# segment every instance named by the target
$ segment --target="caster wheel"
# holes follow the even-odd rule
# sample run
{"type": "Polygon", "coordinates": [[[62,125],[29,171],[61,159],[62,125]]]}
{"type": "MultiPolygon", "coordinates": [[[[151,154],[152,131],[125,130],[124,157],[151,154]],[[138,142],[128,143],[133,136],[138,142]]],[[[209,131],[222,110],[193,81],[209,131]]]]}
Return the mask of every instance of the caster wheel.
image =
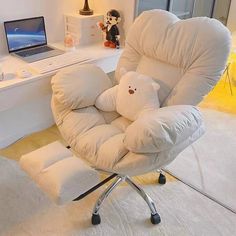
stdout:
{"type": "Polygon", "coordinates": [[[151,215],[151,218],[150,219],[152,224],[159,224],[161,221],[160,215],[157,213],[155,215],[151,215]]]}
{"type": "Polygon", "coordinates": [[[93,214],[92,217],[91,221],[93,225],[97,225],[101,223],[101,218],[99,214],[93,214]]]}
{"type": "Polygon", "coordinates": [[[166,183],[166,179],[165,175],[161,174],[160,174],[158,179],[158,183],[162,185],[164,185],[166,183]]]}

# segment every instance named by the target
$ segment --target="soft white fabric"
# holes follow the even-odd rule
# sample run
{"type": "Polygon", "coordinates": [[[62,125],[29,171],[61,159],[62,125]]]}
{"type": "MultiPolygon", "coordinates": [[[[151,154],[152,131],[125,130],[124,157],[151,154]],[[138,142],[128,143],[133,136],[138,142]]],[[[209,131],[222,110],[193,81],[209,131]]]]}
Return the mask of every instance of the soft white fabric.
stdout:
{"type": "Polygon", "coordinates": [[[119,84],[119,85],[113,87],[107,90],[100,95],[95,102],[95,106],[99,109],[103,111],[117,111],[121,115],[126,118],[132,121],[137,120],[141,113],[147,112],[158,109],[160,107],[158,95],[158,91],[160,86],[149,77],[132,71],[124,74],[119,84]]]}
{"type": "Polygon", "coordinates": [[[109,124],[113,121],[119,117],[121,116],[115,111],[111,112],[105,112],[100,110],[99,113],[100,111],[100,113],[103,117],[106,123],[109,124]]]}
{"type": "Polygon", "coordinates": [[[43,170],[37,178],[36,181],[42,190],[44,190],[46,194],[48,194],[50,198],[60,205],[65,204],[73,200],[77,197],[84,193],[94,186],[99,183],[100,180],[98,172],[93,169],[84,163],[83,161],[76,157],[68,157],[63,160],[59,161],[54,164],[43,170]]]}
{"type": "Polygon", "coordinates": [[[106,123],[103,117],[95,107],[92,106],[80,109],[71,111],[63,120],[63,123],[59,126],[61,130],[63,136],[68,142],[73,147],[75,147],[76,143],[75,141],[78,136],[86,132],[92,128],[98,125],[101,125],[106,123]]]}
{"type": "Polygon", "coordinates": [[[83,108],[89,106],[94,105],[96,99],[98,95],[112,86],[112,84],[109,78],[99,67],[92,65],[87,64],[85,65],[75,66],[62,70],[58,73],[52,78],[52,86],[56,99],[66,107],[73,109],[83,108]],[[84,89],[78,89],[82,87],[84,89]]]}
{"type": "Polygon", "coordinates": [[[33,178],[34,178],[44,169],[57,162],[70,156],[71,156],[71,151],[64,147],[60,142],[56,141],[56,142],[50,144],[22,156],[20,160],[20,165],[22,169],[26,172],[33,178]]]}
{"type": "Polygon", "coordinates": [[[22,156],[20,160],[20,166],[45,192],[47,194],[58,204],[64,204],[74,199],[88,190],[99,182],[99,177],[97,171],[96,171],[84,163],[83,161],[76,157],[72,157],[72,152],[65,147],[59,142],[57,140],[56,142],[49,144],[30,153],[22,156]]]}
{"type": "Polygon", "coordinates": [[[116,86],[114,86],[105,91],[99,96],[98,97],[95,102],[95,106],[99,109],[103,111],[112,112],[112,111],[116,111],[116,102],[118,86],[117,84],[116,86]]]}
{"type": "Polygon", "coordinates": [[[128,152],[113,168],[114,173],[119,173],[124,175],[129,174],[127,175],[133,176],[140,175],[140,173],[144,173],[149,172],[153,170],[158,169],[167,165],[173,161],[183,150],[194,142],[198,139],[203,135],[205,130],[204,126],[200,126],[190,137],[177,145],[171,147],[171,148],[161,152],[157,153],[138,153],[128,152]]]}
{"type": "Polygon", "coordinates": [[[77,144],[76,149],[79,155],[84,158],[90,161],[91,162],[95,162],[96,160],[97,153],[101,145],[106,141],[115,135],[116,135],[122,132],[119,129],[114,126],[107,124],[106,125],[102,125],[96,126],[92,128],[78,137],[76,141],[77,141],[77,144]]]}
{"type": "Polygon", "coordinates": [[[137,72],[145,74],[151,77],[159,84],[161,88],[158,92],[159,98],[161,105],[163,104],[167,97],[171,92],[172,88],[176,86],[180,79],[183,75],[184,71],[180,68],[163,62],[146,56],[142,56],[137,67],[137,72]]]}
{"type": "Polygon", "coordinates": [[[177,145],[188,139],[197,129],[203,125],[202,118],[200,113],[196,107],[185,105],[179,105],[177,106],[165,107],[153,112],[146,113],[128,127],[125,132],[125,136],[124,143],[126,148],[131,151],[137,153],[158,153],[163,151],[168,150],[177,145]]]}
{"type": "Polygon", "coordinates": [[[132,71],[127,73],[123,75],[118,87],[117,96],[117,112],[126,118],[132,121],[136,120],[142,113],[152,111],[158,109],[160,106],[158,95],[158,91],[160,86],[156,83],[149,77],[132,71]]]}
{"type": "Polygon", "coordinates": [[[218,81],[224,69],[231,46],[231,36],[229,30],[225,27],[218,20],[205,17],[200,17],[184,20],[180,20],[172,13],[160,10],[144,11],[135,21],[129,30],[126,40],[125,49],[120,58],[116,72],[116,77],[119,82],[121,77],[120,72],[120,68],[124,67],[129,71],[136,71],[150,76],[158,82],[161,87],[160,100],[161,106],[180,105],[197,105],[218,81]]]}
{"type": "MultiPolygon", "coordinates": [[[[136,71],[149,77],[156,81],[160,86],[158,93],[162,108],[152,112],[154,116],[144,115],[140,115],[140,121],[128,122],[125,118],[133,108],[131,99],[122,100],[126,113],[121,112],[122,117],[118,117],[111,112],[104,112],[92,106],[93,112],[97,118],[90,124],[89,115],[84,109],[78,109],[78,114],[81,110],[87,114],[79,126],[81,116],[69,115],[74,112],[57,94],[58,88],[53,86],[53,112],[59,128],[63,136],[76,153],[82,158],[86,159],[95,167],[112,172],[131,175],[137,175],[160,168],[174,160],[178,154],[202,135],[204,131],[204,127],[200,114],[197,109],[190,106],[184,107],[179,106],[171,107],[175,105],[196,105],[217,82],[224,69],[230,48],[230,34],[227,28],[216,20],[203,17],[181,21],[171,13],[159,10],[155,10],[142,13],[131,27],[127,37],[125,48],[121,56],[116,72],[118,82],[123,74],[121,68],[125,67],[128,71],[136,71]],[[87,117],[89,124],[85,125],[87,117]]],[[[80,66],[77,73],[67,71],[66,78],[70,78],[70,85],[81,95],[94,90],[93,78],[84,86],[78,86],[77,82],[81,77],[71,78],[79,74],[80,66]]],[[[58,82],[59,91],[72,91],[64,84],[64,80],[62,77],[58,82]]],[[[102,89],[98,85],[98,91],[95,95],[96,99],[87,104],[94,105],[95,100],[109,87],[102,89]]],[[[85,84],[87,76],[83,79],[85,84]]],[[[85,70],[82,68],[83,73],[86,74],[85,70]]],[[[85,95],[84,103],[87,103],[85,95]]],[[[86,72],[90,74],[91,69],[86,72]]],[[[104,106],[108,104],[104,101],[104,106]]]]}
{"type": "Polygon", "coordinates": [[[98,151],[96,165],[97,168],[100,168],[104,170],[110,171],[117,163],[122,157],[126,155],[129,151],[124,145],[124,143],[123,141],[125,137],[125,135],[124,133],[120,133],[120,134],[115,135],[110,138],[101,145],[98,151]]]}
{"type": "Polygon", "coordinates": [[[110,123],[115,126],[123,132],[125,132],[125,131],[130,124],[132,124],[132,121],[129,120],[121,116],[119,117],[110,123]]]}

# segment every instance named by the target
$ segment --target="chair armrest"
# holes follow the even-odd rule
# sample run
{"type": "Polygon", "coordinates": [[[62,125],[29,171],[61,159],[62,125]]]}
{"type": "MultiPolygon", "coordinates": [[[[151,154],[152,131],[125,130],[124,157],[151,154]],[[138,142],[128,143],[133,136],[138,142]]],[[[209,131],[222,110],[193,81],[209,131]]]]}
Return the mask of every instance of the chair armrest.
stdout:
{"type": "Polygon", "coordinates": [[[124,141],[126,148],[132,152],[139,153],[156,153],[164,151],[170,149],[175,146],[183,142],[188,139],[198,130],[204,128],[202,118],[200,112],[196,107],[187,105],[178,105],[176,106],[164,107],[152,112],[147,113],[140,117],[128,127],[126,131],[126,135],[124,141]]]}
{"type": "Polygon", "coordinates": [[[53,96],[62,104],[67,108],[73,109],[77,109],[86,107],[94,105],[97,97],[104,91],[111,87],[112,84],[108,76],[98,67],[94,65],[88,64],[76,66],[64,69],[57,73],[52,79],[52,84],[53,96]]]}

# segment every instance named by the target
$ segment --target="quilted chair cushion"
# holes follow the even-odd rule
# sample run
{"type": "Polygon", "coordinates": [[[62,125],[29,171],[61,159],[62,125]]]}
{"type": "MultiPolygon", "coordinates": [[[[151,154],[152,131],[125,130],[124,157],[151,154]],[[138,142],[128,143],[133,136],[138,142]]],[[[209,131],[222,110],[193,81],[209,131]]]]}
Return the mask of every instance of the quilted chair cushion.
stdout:
{"type": "MultiPolygon", "coordinates": [[[[199,111],[191,106],[170,106],[174,105],[194,105],[199,102],[216,83],[224,69],[230,48],[230,35],[228,30],[217,20],[205,18],[195,18],[181,21],[171,13],[159,10],[145,12],[138,17],[129,32],[124,51],[121,56],[116,73],[118,81],[120,68],[125,67],[128,71],[132,70],[149,76],[155,79],[161,87],[158,92],[162,108],[152,116],[133,123],[123,117],[118,117],[118,114],[109,112],[105,113],[94,106],[96,98],[104,91],[110,88],[111,84],[107,77],[100,69],[91,65],[81,66],[60,72],[52,81],[53,94],[52,105],[54,117],[62,135],[78,156],[89,161],[92,166],[110,172],[131,175],[139,175],[160,168],[174,160],[179,153],[196,140],[204,133],[204,127],[199,111]]],[[[129,106],[129,100],[126,105],[129,106]]]]}
{"type": "Polygon", "coordinates": [[[98,67],[91,65],[87,64],[79,67],[79,71],[77,66],[60,71],[57,75],[53,77],[52,82],[52,88],[56,99],[67,108],[74,109],[82,108],[94,105],[96,99],[98,95],[112,86],[112,84],[108,76],[103,74],[105,73],[98,67]],[[79,93],[78,90],[80,88],[84,88],[79,93]],[[93,73],[88,74],[87,72],[88,70],[93,73]]]}
{"type": "Polygon", "coordinates": [[[128,70],[134,70],[152,77],[159,83],[161,87],[159,97],[162,106],[183,104],[188,105],[195,105],[199,103],[205,95],[209,92],[219,79],[224,69],[228,54],[230,50],[231,38],[229,30],[225,27],[217,20],[204,17],[193,18],[185,20],[180,20],[174,15],[168,12],[160,10],[153,10],[142,13],[135,21],[128,33],[124,52],[121,57],[116,72],[116,76],[119,81],[120,77],[120,68],[124,67],[128,70]]]}
{"type": "Polygon", "coordinates": [[[202,119],[200,113],[197,108],[192,106],[186,105],[178,105],[164,108],[161,108],[158,110],[147,113],[143,115],[137,120],[130,125],[125,132],[124,143],[128,150],[137,153],[159,153],[166,150],[170,149],[174,146],[178,145],[188,138],[203,125],[202,119]]]}

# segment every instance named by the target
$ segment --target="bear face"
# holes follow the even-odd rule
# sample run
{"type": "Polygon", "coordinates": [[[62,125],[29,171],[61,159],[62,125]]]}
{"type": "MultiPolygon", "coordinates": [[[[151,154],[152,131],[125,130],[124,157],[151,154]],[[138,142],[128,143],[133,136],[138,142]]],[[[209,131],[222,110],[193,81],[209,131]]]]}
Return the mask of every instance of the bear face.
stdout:
{"type": "Polygon", "coordinates": [[[128,92],[131,94],[134,94],[137,89],[136,88],[132,89],[130,85],[129,88],[128,92]]]}
{"type": "Polygon", "coordinates": [[[160,106],[158,96],[158,91],[160,86],[149,77],[135,72],[126,72],[122,77],[119,84],[117,92],[116,107],[118,113],[132,121],[136,120],[141,113],[155,109],[158,109],[160,106]]]}

